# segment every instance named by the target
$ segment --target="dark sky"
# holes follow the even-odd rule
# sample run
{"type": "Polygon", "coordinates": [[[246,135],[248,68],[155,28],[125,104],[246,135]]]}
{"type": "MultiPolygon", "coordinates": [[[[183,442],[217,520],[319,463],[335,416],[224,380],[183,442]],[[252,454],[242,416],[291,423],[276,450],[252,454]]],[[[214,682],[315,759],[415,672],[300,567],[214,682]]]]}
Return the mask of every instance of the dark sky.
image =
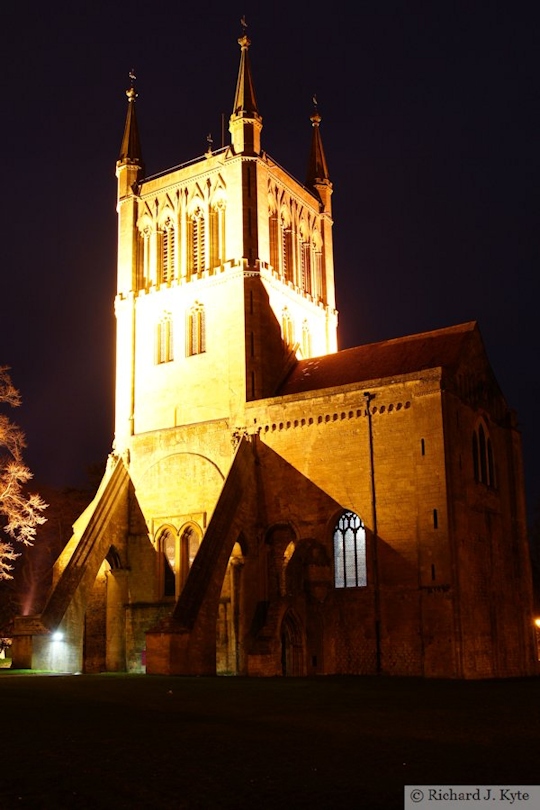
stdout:
{"type": "Polygon", "coordinates": [[[317,93],[324,146],[333,183],[335,258],[341,348],[477,319],[496,375],[511,406],[517,408],[523,435],[530,505],[540,496],[540,432],[535,414],[539,395],[538,231],[540,168],[538,133],[539,73],[538,20],[533,17],[533,4],[479,2],[385,3],[330,4],[324,17],[313,2],[246,4],[236,9],[227,3],[83,2],[13,5],[3,12],[2,119],[2,334],[0,364],[9,364],[25,403],[15,416],[28,434],[27,460],[38,481],[59,485],[84,482],[87,465],[105,460],[112,443],[116,225],[114,172],[125,118],[129,68],[136,68],[139,124],[148,174],[189,160],[205,152],[208,131],[220,146],[222,113],[230,115],[239,58],[240,16],[246,14],[258,105],[263,118],[263,149],[303,181],[311,136],[311,97],[317,93]]]}

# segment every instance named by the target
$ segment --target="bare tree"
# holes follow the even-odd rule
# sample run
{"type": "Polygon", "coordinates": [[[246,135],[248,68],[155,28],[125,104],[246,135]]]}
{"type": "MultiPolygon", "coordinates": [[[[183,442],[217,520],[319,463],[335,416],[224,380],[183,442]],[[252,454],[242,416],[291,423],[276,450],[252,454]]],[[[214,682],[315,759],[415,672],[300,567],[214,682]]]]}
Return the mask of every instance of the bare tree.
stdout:
{"type": "MultiPolygon", "coordinates": [[[[32,474],[23,462],[22,451],[26,445],[23,431],[4,414],[0,412],[0,516],[3,520],[3,534],[0,534],[0,579],[11,579],[12,562],[18,555],[15,544],[32,545],[38,525],[44,523],[46,519],[41,513],[47,505],[38,494],[28,494],[25,489],[25,484],[32,478],[32,474]]],[[[11,381],[8,367],[0,367],[0,405],[19,406],[21,402],[20,394],[11,381]]]]}

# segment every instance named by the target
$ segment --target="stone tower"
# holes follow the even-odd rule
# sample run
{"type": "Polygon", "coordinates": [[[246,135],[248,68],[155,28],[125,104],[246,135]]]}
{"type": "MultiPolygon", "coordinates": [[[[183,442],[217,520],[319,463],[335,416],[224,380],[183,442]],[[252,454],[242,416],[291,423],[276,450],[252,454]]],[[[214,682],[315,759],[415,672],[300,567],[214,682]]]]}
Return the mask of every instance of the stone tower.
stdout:
{"type": "Polygon", "coordinates": [[[74,524],[74,534],[57,561],[47,602],[16,622],[13,655],[15,666],[63,671],[127,671],[157,674],[232,674],[253,675],[377,674],[472,678],[516,676],[537,673],[519,430],[493,374],[476,322],[337,351],[330,182],[316,105],[311,117],[312,140],[305,186],[294,179],[261,149],[262,124],[249,63],[249,39],[240,36],[240,64],[230,123],[231,144],[154,176],[146,176],[137,124],[135,87],[129,87],[126,124],[118,162],[118,256],[115,438],[106,473],[94,500],[74,524]]]}
{"type": "Polygon", "coordinates": [[[133,451],[133,435],[224,417],[242,425],[244,402],[272,395],[296,359],[323,355],[337,351],[330,183],[319,129],[320,117],[316,111],[312,117],[313,137],[307,188],[296,181],[261,149],[262,118],[258,111],[249,58],[249,38],[244,34],[240,39],[240,65],[230,124],[231,144],[179,167],[145,179],[135,110],[136,94],[132,86],[128,91],[128,113],[117,169],[119,233],[117,294],[116,298],[117,336],[115,452],[133,451]]]}

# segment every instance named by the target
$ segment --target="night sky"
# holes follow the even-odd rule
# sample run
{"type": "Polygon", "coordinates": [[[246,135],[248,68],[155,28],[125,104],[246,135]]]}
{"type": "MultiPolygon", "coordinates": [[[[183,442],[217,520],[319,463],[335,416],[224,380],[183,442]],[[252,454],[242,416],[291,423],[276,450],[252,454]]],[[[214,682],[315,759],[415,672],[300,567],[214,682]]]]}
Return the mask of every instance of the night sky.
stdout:
{"type": "Polygon", "coordinates": [[[2,333],[0,364],[8,364],[25,403],[14,416],[27,432],[27,461],[37,481],[60,486],[83,484],[88,466],[105,460],[112,444],[116,228],[116,163],[124,125],[129,69],[137,71],[137,112],[148,175],[202,155],[210,132],[216,148],[221,145],[221,115],[230,116],[239,60],[240,17],[245,14],[252,43],[250,53],[259,109],[263,117],[262,148],[301,181],[305,177],[311,134],[312,95],[317,94],[323,142],[333,185],[336,287],[340,314],[340,349],[477,319],[490,359],[509,404],[517,410],[524,441],[529,507],[540,501],[540,432],[535,414],[539,393],[538,231],[540,167],[538,136],[539,68],[538,22],[530,5],[478,2],[358,3],[355,11],[333,1],[324,17],[314,3],[245,4],[237,9],[228,4],[83,2],[13,5],[3,12],[2,125],[2,333]]]}

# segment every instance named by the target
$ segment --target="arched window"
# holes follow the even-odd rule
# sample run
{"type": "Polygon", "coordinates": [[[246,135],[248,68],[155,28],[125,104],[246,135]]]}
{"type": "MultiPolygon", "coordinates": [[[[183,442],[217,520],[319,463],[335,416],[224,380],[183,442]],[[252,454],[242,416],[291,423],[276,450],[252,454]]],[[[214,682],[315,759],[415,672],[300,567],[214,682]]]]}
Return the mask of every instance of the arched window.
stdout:
{"type": "Polygon", "coordinates": [[[162,255],[161,256],[161,282],[167,282],[173,280],[175,275],[175,253],[176,247],[174,223],[171,217],[167,217],[164,223],[161,236],[162,255]]]}
{"type": "Polygon", "coordinates": [[[173,361],[173,334],[172,317],[170,313],[165,313],[160,321],[157,325],[156,336],[156,363],[160,364],[173,361]]]}
{"type": "Polygon", "coordinates": [[[484,423],[480,423],[473,433],[472,442],[473,471],[475,480],[490,487],[496,487],[494,456],[492,444],[487,427],[484,423]]]}
{"type": "Polygon", "coordinates": [[[276,210],[271,210],[269,214],[269,236],[270,258],[270,265],[274,271],[279,272],[279,239],[278,218],[276,210]]]}
{"type": "Polygon", "coordinates": [[[478,437],[476,432],[474,430],[472,440],[472,448],[473,464],[474,478],[476,482],[480,480],[479,454],[478,443],[478,437]]]}
{"type": "Polygon", "coordinates": [[[188,524],[178,533],[170,527],[163,528],[159,534],[159,548],[162,570],[161,576],[162,588],[162,595],[166,597],[178,597],[187,579],[192,564],[200,545],[201,535],[199,528],[192,524],[188,524]]]}
{"type": "Polygon", "coordinates": [[[142,283],[141,286],[150,282],[151,278],[151,263],[150,256],[151,252],[150,248],[151,238],[151,228],[146,224],[141,233],[141,239],[142,241],[140,253],[141,266],[140,273],[142,283]]]}
{"type": "Polygon", "coordinates": [[[311,256],[311,243],[308,241],[301,241],[301,288],[307,293],[311,295],[312,293],[312,279],[311,256]]]}
{"type": "Polygon", "coordinates": [[[286,307],[282,314],[282,333],[284,342],[291,348],[294,344],[294,324],[286,307]]]}
{"type": "Polygon", "coordinates": [[[366,534],[364,525],[359,516],[351,511],[347,511],[341,515],[334,529],[334,582],[336,588],[363,587],[367,585],[366,547],[366,534]]]}
{"type": "Polygon", "coordinates": [[[188,525],[182,531],[180,535],[179,549],[180,561],[180,588],[183,588],[190,569],[199,547],[200,543],[200,537],[197,531],[193,525],[188,525]]]}
{"type": "Polygon", "coordinates": [[[177,566],[176,541],[176,534],[169,528],[165,528],[161,533],[159,538],[160,550],[160,554],[162,565],[162,592],[163,596],[176,596],[176,590],[177,566]]]}
{"type": "Polygon", "coordinates": [[[305,319],[302,325],[302,354],[303,358],[311,357],[312,352],[311,345],[311,336],[308,323],[305,319]]]}
{"type": "Polygon", "coordinates": [[[205,224],[204,213],[200,205],[194,211],[188,222],[189,238],[189,249],[190,253],[189,257],[190,273],[195,274],[201,273],[205,269],[206,261],[205,224]]]}
{"type": "Polygon", "coordinates": [[[212,270],[225,262],[225,202],[220,198],[210,209],[210,267],[212,270]]]}
{"type": "Polygon", "coordinates": [[[294,275],[292,249],[292,229],[288,218],[283,211],[281,218],[281,244],[282,260],[281,275],[285,281],[293,281],[294,275]]]}
{"type": "Polygon", "coordinates": [[[206,349],[205,318],[205,310],[202,304],[196,303],[189,311],[187,316],[186,352],[187,356],[191,356],[204,353],[206,349]]]}

